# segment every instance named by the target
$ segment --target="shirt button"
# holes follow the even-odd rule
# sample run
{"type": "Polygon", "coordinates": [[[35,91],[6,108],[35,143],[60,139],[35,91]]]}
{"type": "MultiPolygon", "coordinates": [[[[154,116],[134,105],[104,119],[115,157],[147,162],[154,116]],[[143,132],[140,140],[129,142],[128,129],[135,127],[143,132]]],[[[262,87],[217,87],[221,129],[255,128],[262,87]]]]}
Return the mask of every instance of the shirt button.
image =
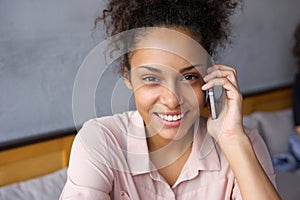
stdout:
{"type": "Polygon", "coordinates": [[[125,192],[123,191],[121,191],[121,195],[122,197],[125,196],[125,192]]]}

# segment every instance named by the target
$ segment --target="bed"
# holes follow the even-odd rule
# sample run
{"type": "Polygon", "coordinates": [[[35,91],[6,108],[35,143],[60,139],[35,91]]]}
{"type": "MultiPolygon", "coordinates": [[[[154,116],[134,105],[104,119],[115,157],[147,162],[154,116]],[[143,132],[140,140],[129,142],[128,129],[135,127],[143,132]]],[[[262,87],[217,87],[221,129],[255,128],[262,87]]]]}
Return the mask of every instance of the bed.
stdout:
{"type": "Polygon", "coordinates": [[[8,144],[1,144],[0,159],[0,200],[52,200],[57,199],[66,180],[66,169],[68,164],[71,146],[75,135],[75,131],[63,131],[58,133],[52,134],[42,138],[32,138],[30,143],[29,139],[20,141],[19,145],[15,142],[8,144]]]}
{"type": "MultiPolygon", "coordinates": [[[[75,136],[75,131],[66,131],[69,133],[64,133],[51,138],[46,138],[25,143],[10,145],[0,145],[0,200],[11,200],[26,199],[35,200],[58,199],[59,196],[67,177],[67,168],[70,152],[72,142],[75,136]]],[[[244,122],[245,126],[252,128],[257,128],[266,142],[271,155],[278,153],[284,153],[287,146],[287,139],[292,129],[292,115],[291,111],[292,101],[292,87],[284,87],[254,94],[245,94],[243,104],[244,122]]],[[[300,184],[300,171],[292,172],[277,172],[277,179],[278,189],[284,199],[290,200],[299,199],[300,193],[297,188],[300,184]]]]}

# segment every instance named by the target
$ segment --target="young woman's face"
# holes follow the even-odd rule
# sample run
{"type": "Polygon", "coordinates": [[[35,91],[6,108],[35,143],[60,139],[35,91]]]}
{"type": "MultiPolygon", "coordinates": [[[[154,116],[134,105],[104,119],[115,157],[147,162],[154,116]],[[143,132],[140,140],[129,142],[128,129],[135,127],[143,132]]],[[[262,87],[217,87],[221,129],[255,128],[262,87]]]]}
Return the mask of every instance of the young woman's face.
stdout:
{"type": "MultiPolygon", "coordinates": [[[[178,37],[178,34],[173,34],[161,32],[157,30],[146,35],[144,40],[139,43],[139,49],[134,51],[130,58],[131,69],[130,74],[130,78],[127,79],[127,83],[134,91],[136,106],[145,123],[148,135],[151,136],[158,134],[165,139],[180,139],[192,128],[193,124],[200,116],[200,111],[204,106],[205,93],[200,89],[204,82],[202,78],[203,72],[206,68],[206,52],[200,52],[195,54],[196,49],[189,42],[183,41],[185,38],[178,37]],[[151,47],[155,48],[149,48],[149,43],[151,47]]],[[[189,35],[186,31],[178,30],[182,33],[189,35]]]]}

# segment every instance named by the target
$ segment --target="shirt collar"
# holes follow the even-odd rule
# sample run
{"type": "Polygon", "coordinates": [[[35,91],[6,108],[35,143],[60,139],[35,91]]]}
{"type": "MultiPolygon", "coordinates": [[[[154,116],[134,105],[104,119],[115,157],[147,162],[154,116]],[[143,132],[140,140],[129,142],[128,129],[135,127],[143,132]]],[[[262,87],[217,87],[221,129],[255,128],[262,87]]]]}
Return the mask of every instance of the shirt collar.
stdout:
{"type": "MultiPolygon", "coordinates": [[[[132,175],[144,174],[156,170],[152,163],[151,164],[148,148],[145,129],[143,120],[141,116],[137,110],[130,115],[128,130],[127,141],[127,161],[132,175]]],[[[206,121],[202,118],[199,123],[199,126],[195,126],[194,135],[194,140],[192,146],[192,150],[188,160],[183,170],[187,170],[193,174],[198,173],[198,170],[207,170],[211,171],[216,170],[220,170],[221,166],[215,142],[211,136],[207,134],[206,127],[206,121]]]]}
{"type": "Polygon", "coordinates": [[[188,160],[187,161],[186,165],[190,172],[194,173],[198,173],[199,170],[213,171],[221,169],[221,165],[218,151],[216,141],[207,132],[206,125],[206,121],[205,119],[201,119],[198,127],[195,127],[194,134],[194,140],[192,146],[192,151],[188,160]]]}
{"type": "Polygon", "coordinates": [[[134,111],[130,117],[129,122],[127,140],[127,159],[130,171],[133,175],[136,175],[150,172],[150,159],[148,151],[148,147],[146,137],[146,133],[143,120],[141,116],[138,111],[134,111]]]}

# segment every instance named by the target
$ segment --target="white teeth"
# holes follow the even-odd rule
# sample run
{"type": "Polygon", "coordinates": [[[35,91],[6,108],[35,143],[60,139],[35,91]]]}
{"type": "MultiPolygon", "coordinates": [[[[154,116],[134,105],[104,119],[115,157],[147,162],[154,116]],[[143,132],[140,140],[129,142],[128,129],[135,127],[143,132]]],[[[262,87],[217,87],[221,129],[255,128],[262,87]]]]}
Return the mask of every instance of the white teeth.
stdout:
{"type": "Polygon", "coordinates": [[[168,116],[167,115],[163,115],[162,117],[164,120],[168,120],[168,116]]]}
{"type": "Polygon", "coordinates": [[[179,120],[183,118],[184,114],[182,113],[183,114],[173,115],[168,115],[158,114],[159,117],[164,120],[169,121],[175,121],[179,120]]]}

